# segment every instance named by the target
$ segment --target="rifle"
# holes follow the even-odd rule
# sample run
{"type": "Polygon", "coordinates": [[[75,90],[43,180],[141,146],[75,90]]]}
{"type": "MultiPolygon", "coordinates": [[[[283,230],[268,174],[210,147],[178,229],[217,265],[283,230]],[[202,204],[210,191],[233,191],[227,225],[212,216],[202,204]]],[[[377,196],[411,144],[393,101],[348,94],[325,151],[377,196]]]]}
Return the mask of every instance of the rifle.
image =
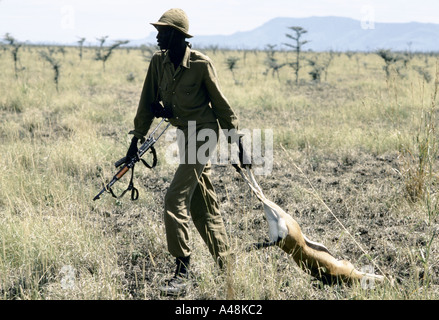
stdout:
{"type": "Polygon", "coordinates": [[[157,157],[155,149],[153,146],[156,142],[163,134],[167,130],[171,123],[168,123],[164,129],[158,134],[157,138],[154,137],[154,135],[162,125],[165,122],[169,122],[164,117],[157,126],[148,137],[146,140],[139,148],[137,155],[128,162],[126,157],[121,158],[115,163],[115,167],[118,168],[122,166],[109,183],[103,187],[101,191],[93,198],[93,202],[94,201],[101,198],[99,197],[105,192],[111,193],[114,198],[119,198],[123,196],[127,191],[131,191],[131,200],[137,200],[139,194],[137,189],[133,186],[134,168],[135,164],[140,161],[147,167],[151,169],[155,167],[157,163],[157,157]],[[128,187],[119,197],[115,195],[111,188],[115,183],[125,175],[131,168],[131,172],[132,170],[131,179],[128,187]],[[140,158],[150,149],[153,156],[153,164],[149,165],[145,160],[140,158]]]}

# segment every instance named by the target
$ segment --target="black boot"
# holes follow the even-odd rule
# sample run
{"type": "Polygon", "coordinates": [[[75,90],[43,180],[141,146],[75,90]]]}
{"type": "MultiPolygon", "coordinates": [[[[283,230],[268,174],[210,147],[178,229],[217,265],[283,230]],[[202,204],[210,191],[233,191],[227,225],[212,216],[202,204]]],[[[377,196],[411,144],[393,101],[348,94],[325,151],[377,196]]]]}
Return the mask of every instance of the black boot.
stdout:
{"type": "Polygon", "coordinates": [[[161,287],[160,290],[163,295],[172,296],[181,296],[186,293],[189,282],[189,276],[190,256],[186,257],[176,258],[176,270],[173,278],[172,278],[166,282],[165,286],[161,287]]]}

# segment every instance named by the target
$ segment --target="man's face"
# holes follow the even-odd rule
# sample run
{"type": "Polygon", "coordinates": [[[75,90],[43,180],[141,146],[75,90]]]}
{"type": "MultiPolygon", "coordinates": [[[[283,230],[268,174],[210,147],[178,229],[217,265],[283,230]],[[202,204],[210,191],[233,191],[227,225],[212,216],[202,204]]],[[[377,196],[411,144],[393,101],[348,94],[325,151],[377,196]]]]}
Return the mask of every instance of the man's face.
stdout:
{"type": "Polygon", "coordinates": [[[174,30],[173,28],[165,26],[158,28],[158,33],[156,37],[158,46],[159,46],[160,50],[169,50],[172,44],[172,41],[174,30]]]}

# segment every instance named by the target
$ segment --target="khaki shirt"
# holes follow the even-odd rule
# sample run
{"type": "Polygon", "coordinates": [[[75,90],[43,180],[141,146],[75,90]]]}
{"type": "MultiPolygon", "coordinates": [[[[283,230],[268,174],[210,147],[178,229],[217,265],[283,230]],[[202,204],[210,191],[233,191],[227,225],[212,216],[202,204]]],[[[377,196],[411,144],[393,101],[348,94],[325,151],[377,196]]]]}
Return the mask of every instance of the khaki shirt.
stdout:
{"type": "Polygon", "coordinates": [[[151,105],[156,99],[172,109],[174,117],[168,121],[173,125],[179,127],[188,127],[188,121],[194,121],[198,124],[214,122],[218,121],[221,129],[238,130],[238,119],[226,98],[221,92],[216,71],[209,57],[187,47],[182,62],[176,70],[167,53],[158,52],[154,54],[149,66],[134,122],[134,129],[130,133],[141,139],[146,135],[154,119],[151,109],[151,105]]]}

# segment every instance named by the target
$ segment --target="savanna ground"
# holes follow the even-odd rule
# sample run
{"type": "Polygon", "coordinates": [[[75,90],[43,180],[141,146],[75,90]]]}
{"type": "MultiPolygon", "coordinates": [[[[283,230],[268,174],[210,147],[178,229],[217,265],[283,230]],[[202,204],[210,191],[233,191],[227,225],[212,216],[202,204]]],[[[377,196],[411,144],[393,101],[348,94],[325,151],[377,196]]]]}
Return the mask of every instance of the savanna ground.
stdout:
{"type": "MultiPolygon", "coordinates": [[[[298,268],[292,259],[276,247],[246,252],[248,244],[268,239],[268,227],[261,205],[230,165],[213,166],[213,178],[236,262],[228,274],[219,272],[196,230],[192,229],[193,262],[196,284],[184,299],[439,299],[437,134],[437,55],[416,54],[403,64],[392,65],[386,77],[383,59],[374,53],[336,53],[320,82],[311,81],[310,68],[305,59],[329,59],[330,53],[305,53],[298,85],[291,67],[285,66],[274,76],[265,63],[268,52],[203,50],[216,64],[222,88],[240,118],[241,129],[273,129],[274,154],[273,169],[271,174],[256,176],[267,196],[294,217],[309,238],[324,244],[338,257],[349,260],[359,269],[368,267],[394,281],[365,287],[360,284],[327,286],[317,282],[298,268]],[[232,71],[227,61],[231,56],[239,59],[232,71]]],[[[95,48],[85,48],[81,62],[78,48],[54,49],[52,55],[61,64],[58,92],[53,79],[55,70],[39,53],[49,48],[24,46],[20,49],[16,77],[10,47],[0,50],[0,130],[2,178],[0,184],[0,295],[2,299],[167,299],[159,296],[158,286],[173,274],[174,261],[167,251],[162,215],[164,193],[172,178],[175,165],[167,163],[165,151],[170,142],[158,141],[159,164],[153,171],[138,165],[135,173],[140,199],[132,203],[128,196],[116,201],[107,193],[100,201],[91,201],[101,187],[115,174],[114,161],[125,155],[148,62],[139,49],[116,49],[103,68],[102,62],[94,60],[95,48]]],[[[280,63],[294,61],[293,53],[275,52],[274,57],[280,63]]],[[[122,191],[128,182],[128,174],[115,189],[122,191]]]]}

